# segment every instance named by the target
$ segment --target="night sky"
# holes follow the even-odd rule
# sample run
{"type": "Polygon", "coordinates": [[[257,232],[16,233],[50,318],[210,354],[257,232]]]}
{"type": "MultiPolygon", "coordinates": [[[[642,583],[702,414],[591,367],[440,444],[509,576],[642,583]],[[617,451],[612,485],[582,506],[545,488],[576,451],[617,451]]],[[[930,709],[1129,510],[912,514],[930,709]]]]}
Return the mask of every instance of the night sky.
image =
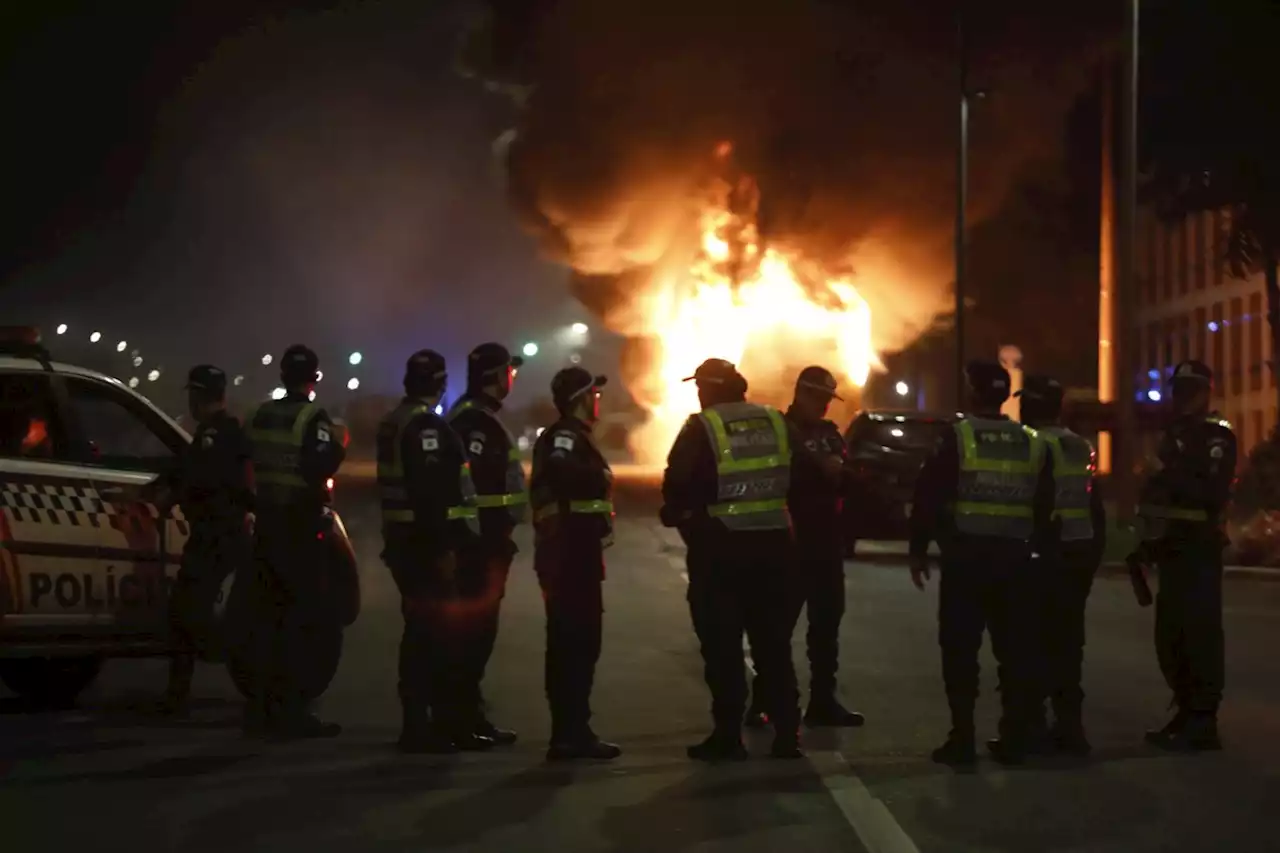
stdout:
{"type": "MultiPolygon", "coordinates": [[[[828,4],[863,23],[849,42],[831,40],[832,64],[790,62],[806,45],[776,37],[766,57],[760,34],[806,35],[794,9],[816,3],[766,3],[735,32],[726,5],[708,0],[678,6],[701,23],[671,27],[669,2],[617,3],[615,19],[604,23],[575,0],[535,4],[560,17],[557,29],[540,28],[545,17],[511,15],[516,3],[499,3],[503,50],[523,58],[519,72],[536,76],[554,109],[522,110],[455,69],[460,38],[476,7],[456,2],[220,2],[111,4],[20,0],[1,12],[6,118],[1,162],[10,226],[0,230],[6,322],[69,323],[82,338],[93,326],[162,360],[173,373],[196,361],[217,361],[231,373],[264,371],[257,359],[297,341],[311,343],[334,370],[347,351],[364,351],[366,387],[393,390],[406,353],[425,345],[442,350],[456,365],[479,338],[520,344],[592,315],[571,297],[566,254],[547,251],[546,233],[529,234],[529,199],[513,205],[505,168],[491,144],[513,125],[558,161],[530,185],[579,180],[573,198],[598,209],[589,192],[625,192],[626,180],[598,180],[622,169],[610,130],[640,127],[678,152],[690,105],[635,77],[632,100],[610,107],[611,121],[567,139],[588,102],[573,96],[619,70],[608,63],[626,54],[643,66],[655,57],[727,67],[720,84],[752,83],[757,111],[721,102],[705,125],[749,138],[750,167],[772,191],[775,227],[814,246],[842,245],[870,223],[892,222],[935,263],[916,285],[946,303],[954,54],[953,3],[916,3],[905,13],[859,2],[828,4]],[[626,51],[602,52],[602,30],[627,32],[626,51]],[[876,54],[871,74],[849,71],[848,55],[876,54]],[[804,162],[823,169],[801,175],[804,162]]],[[[974,129],[975,213],[988,236],[974,235],[975,262],[1035,217],[1047,218],[1080,260],[1074,279],[1050,284],[1050,297],[1080,307],[1079,333],[1092,326],[1090,199],[1097,189],[1070,178],[1092,154],[1071,151],[1068,118],[1086,99],[1111,23],[1102,3],[1071,4],[1071,12],[1027,12],[1027,4],[972,0],[976,78],[993,93],[974,129]],[[1027,205],[1028,186],[1051,185],[1053,197],[1027,205]]],[[[1019,262],[1002,257],[989,281],[1015,280],[1045,264],[1041,245],[1019,262]]],[[[550,358],[525,373],[539,392],[550,374],[550,358]]],[[[618,342],[603,340],[596,357],[614,370],[618,342]]]]}

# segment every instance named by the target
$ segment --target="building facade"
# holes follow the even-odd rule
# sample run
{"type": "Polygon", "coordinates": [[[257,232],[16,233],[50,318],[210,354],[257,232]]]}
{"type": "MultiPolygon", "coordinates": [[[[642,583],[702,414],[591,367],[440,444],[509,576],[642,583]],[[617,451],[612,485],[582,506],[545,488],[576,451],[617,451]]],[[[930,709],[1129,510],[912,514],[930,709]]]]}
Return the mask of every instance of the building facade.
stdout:
{"type": "Polygon", "coordinates": [[[1264,283],[1261,273],[1246,279],[1231,278],[1216,235],[1226,232],[1226,212],[1191,215],[1177,222],[1161,222],[1149,208],[1138,211],[1136,258],[1138,301],[1136,309],[1139,337],[1136,385],[1139,401],[1158,403],[1177,362],[1191,357],[1207,363],[1215,373],[1214,408],[1235,426],[1242,456],[1270,432],[1277,422],[1276,378],[1271,367],[1271,338],[1267,325],[1264,283]]]}

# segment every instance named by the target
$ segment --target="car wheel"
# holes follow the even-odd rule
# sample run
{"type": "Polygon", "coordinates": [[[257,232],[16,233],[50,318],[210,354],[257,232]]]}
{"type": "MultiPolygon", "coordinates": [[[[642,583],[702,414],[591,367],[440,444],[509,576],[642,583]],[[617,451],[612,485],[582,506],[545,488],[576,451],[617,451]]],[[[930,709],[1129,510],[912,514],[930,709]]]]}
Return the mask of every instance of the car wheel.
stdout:
{"type": "Polygon", "coordinates": [[[39,707],[65,707],[73,704],[78,696],[95,680],[102,668],[103,659],[93,656],[81,657],[33,658],[20,658],[0,661],[0,680],[12,691],[27,701],[39,707]]]}
{"type": "MultiPolygon", "coordinates": [[[[303,670],[298,674],[304,696],[309,702],[317,699],[326,692],[336,674],[340,662],[344,639],[342,629],[335,628],[309,629],[307,639],[303,645],[308,651],[303,670]]],[[[236,689],[246,698],[250,698],[255,680],[255,663],[249,654],[239,649],[229,651],[226,662],[226,669],[236,689]]]]}

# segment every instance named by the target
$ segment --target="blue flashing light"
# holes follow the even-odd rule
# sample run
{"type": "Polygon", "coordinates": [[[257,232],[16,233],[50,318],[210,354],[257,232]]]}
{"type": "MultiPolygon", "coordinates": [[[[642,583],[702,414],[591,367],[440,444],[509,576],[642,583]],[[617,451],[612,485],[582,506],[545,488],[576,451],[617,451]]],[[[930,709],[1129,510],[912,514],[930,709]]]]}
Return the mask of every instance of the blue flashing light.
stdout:
{"type": "Polygon", "coordinates": [[[1212,321],[1207,324],[1208,331],[1212,332],[1218,332],[1220,327],[1217,321],[1212,321]]]}
{"type": "Polygon", "coordinates": [[[1160,402],[1162,396],[1160,391],[1156,389],[1150,389],[1147,393],[1148,399],[1153,402],[1160,402]]]}
{"type": "Polygon", "coordinates": [[[1148,377],[1153,380],[1158,380],[1160,377],[1160,373],[1157,369],[1152,369],[1148,371],[1148,377]]]}
{"type": "Polygon", "coordinates": [[[442,416],[444,411],[443,406],[438,404],[435,408],[435,414],[438,416],[442,416]]]}

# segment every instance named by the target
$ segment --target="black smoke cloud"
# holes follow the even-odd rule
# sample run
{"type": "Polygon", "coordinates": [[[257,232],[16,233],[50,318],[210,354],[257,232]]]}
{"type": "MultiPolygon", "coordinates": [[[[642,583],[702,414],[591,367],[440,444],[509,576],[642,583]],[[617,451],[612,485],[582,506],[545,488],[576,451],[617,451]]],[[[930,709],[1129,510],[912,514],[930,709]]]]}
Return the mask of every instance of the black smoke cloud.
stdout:
{"type": "MultiPolygon", "coordinates": [[[[957,97],[956,5],[951,2],[878,3],[807,0],[610,0],[488,0],[488,17],[464,46],[464,68],[515,96],[519,120],[502,145],[510,201],[547,252],[574,269],[574,294],[599,314],[617,316],[648,272],[691,227],[690,205],[702,188],[716,143],[732,140],[735,165],[759,182],[761,235],[839,273],[851,268],[861,292],[874,309],[880,346],[903,345],[947,305],[953,220],[957,97]],[[859,278],[861,259],[869,254],[895,274],[859,278]]],[[[991,90],[973,109],[970,216],[980,219],[999,205],[1020,166],[1055,155],[1067,104],[1092,75],[1116,21],[1106,0],[1045,4],[968,0],[966,16],[974,85],[991,90]]]]}

